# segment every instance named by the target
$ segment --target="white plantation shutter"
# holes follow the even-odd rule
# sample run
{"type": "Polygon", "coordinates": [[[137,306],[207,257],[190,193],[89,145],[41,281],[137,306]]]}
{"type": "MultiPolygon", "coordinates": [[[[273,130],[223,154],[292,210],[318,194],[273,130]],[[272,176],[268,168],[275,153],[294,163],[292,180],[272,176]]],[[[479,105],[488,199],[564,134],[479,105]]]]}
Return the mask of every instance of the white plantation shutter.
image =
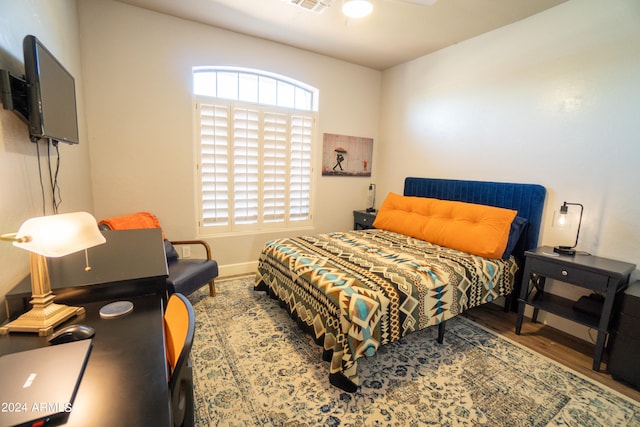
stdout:
{"type": "Polygon", "coordinates": [[[290,155],[291,161],[290,165],[289,192],[289,214],[290,220],[295,221],[305,220],[309,218],[310,214],[310,202],[309,204],[311,183],[310,179],[311,175],[311,155],[312,141],[313,121],[311,117],[300,115],[294,115],[291,119],[291,144],[290,155]]]}
{"type": "Polygon", "coordinates": [[[201,217],[203,226],[229,225],[229,215],[230,211],[229,196],[230,189],[229,182],[229,112],[227,106],[207,104],[199,104],[200,153],[201,159],[200,165],[201,197],[202,202],[201,217]]]}
{"type": "Polygon", "coordinates": [[[288,162],[288,118],[287,114],[267,112],[264,116],[263,143],[263,206],[263,217],[265,222],[284,222],[285,218],[287,178],[288,162]]]}
{"type": "Polygon", "coordinates": [[[201,229],[202,233],[282,228],[310,223],[311,172],[311,157],[315,117],[313,112],[286,111],[280,108],[247,104],[202,98],[198,100],[200,143],[200,166],[202,209],[201,229]]]}
{"type": "Polygon", "coordinates": [[[240,107],[233,107],[233,180],[234,212],[233,223],[238,224],[254,224],[258,222],[259,175],[260,140],[260,122],[259,111],[240,107]]]}

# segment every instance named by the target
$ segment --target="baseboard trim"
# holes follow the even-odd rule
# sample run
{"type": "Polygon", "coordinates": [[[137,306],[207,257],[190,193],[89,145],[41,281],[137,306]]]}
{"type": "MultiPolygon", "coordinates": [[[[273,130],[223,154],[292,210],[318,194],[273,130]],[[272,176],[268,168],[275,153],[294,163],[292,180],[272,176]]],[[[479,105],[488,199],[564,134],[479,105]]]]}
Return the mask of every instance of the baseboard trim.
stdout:
{"type": "Polygon", "coordinates": [[[251,274],[255,274],[257,270],[258,261],[251,262],[234,264],[219,266],[219,278],[251,274]]]}

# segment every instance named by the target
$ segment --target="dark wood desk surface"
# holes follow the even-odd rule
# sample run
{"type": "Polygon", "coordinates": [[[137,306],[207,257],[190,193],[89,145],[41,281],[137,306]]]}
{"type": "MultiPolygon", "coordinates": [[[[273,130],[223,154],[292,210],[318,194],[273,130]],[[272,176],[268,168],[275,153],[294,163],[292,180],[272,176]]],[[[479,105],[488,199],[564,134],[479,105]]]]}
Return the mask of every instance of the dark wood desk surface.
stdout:
{"type": "MultiPolygon", "coordinates": [[[[66,426],[167,426],[171,424],[167,366],[165,350],[163,317],[167,267],[160,229],[104,231],[106,244],[89,249],[90,262],[93,268],[89,273],[84,271],[84,252],[77,253],[57,259],[49,263],[53,291],[57,295],[56,302],[85,307],[86,313],[56,327],[56,331],[75,322],[95,328],[92,350],[66,426]],[[135,305],[132,313],[116,319],[102,319],[99,315],[100,307],[116,300],[129,300],[135,305]]],[[[0,338],[0,355],[22,351],[48,345],[47,337],[39,337],[34,334],[12,333],[0,338]]],[[[28,280],[7,294],[7,308],[12,315],[20,314],[30,308],[31,287],[28,280]]]]}
{"type": "MultiPolygon", "coordinates": [[[[160,295],[146,295],[126,299],[134,303],[134,312],[116,319],[101,319],[98,310],[109,301],[85,303],[86,313],[69,321],[56,329],[75,323],[91,326],[95,329],[92,350],[71,413],[65,426],[167,426],[171,425],[170,406],[163,328],[163,303],[160,295]]],[[[0,355],[27,350],[48,345],[47,337],[39,337],[33,334],[12,333],[6,336],[0,336],[0,355]]]]}
{"type": "Polygon", "coordinates": [[[84,271],[85,261],[84,251],[77,252],[60,258],[49,258],[48,262],[52,288],[61,287],[72,287],[96,285],[121,281],[167,275],[167,266],[161,229],[106,230],[101,232],[106,239],[106,243],[87,249],[91,271],[84,271]]]}

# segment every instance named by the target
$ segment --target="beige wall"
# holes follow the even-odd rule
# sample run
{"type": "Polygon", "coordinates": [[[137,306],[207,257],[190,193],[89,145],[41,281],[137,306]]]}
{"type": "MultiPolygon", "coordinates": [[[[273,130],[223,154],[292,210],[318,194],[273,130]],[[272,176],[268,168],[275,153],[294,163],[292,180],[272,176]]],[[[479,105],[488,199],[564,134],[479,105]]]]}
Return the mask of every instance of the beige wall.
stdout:
{"type": "MultiPolygon", "coordinates": [[[[573,0],[532,17],[386,71],[383,76],[382,121],[378,156],[385,159],[378,170],[379,189],[383,193],[402,190],[403,178],[408,175],[544,184],[548,191],[541,238],[542,245],[559,245],[557,230],[551,228],[552,214],[565,201],[582,203],[585,209],[579,249],[598,255],[622,260],[640,265],[640,167],[640,121],[637,116],[640,92],[640,2],[633,0],[606,2],[594,0],[573,0]]],[[[557,326],[576,332],[573,325],[550,319],[557,326]]],[[[566,286],[554,286],[552,292],[564,294],[566,286]]],[[[580,289],[568,289],[570,296],[581,293],[580,289]]],[[[588,330],[579,333],[588,340],[588,330]]]]}
{"type": "MultiPolygon", "coordinates": [[[[88,126],[90,131],[92,168],[97,215],[101,217],[143,210],[152,211],[159,217],[168,235],[175,239],[196,237],[195,164],[191,86],[191,71],[193,66],[214,65],[237,66],[260,69],[288,76],[320,89],[320,119],[317,128],[317,139],[320,143],[324,132],[377,138],[381,72],[259,39],[253,38],[110,1],[81,1],[80,8],[83,60],[86,73],[88,126]]],[[[309,233],[350,228],[352,224],[352,210],[366,207],[368,178],[324,178],[320,176],[321,152],[319,144],[315,156],[315,228],[304,232],[309,233]]],[[[255,262],[264,243],[278,234],[249,234],[241,237],[204,237],[211,243],[223,275],[255,270],[255,262]]]]}
{"type": "MultiPolygon", "coordinates": [[[[0,0],[0,68],[9,70],[16,75],[24,75],[22,42],[25,35],[34,34],[75,77],[79,115],[80,144],[72,146],[60,144],[61,163],[59,179],[62,201],[59,212],[92,211],[92,200],[88,143],[85,121],[84,106],[83,74],[80,59],[80,43],[78,33],[78,20],[76,0],[57,0],[53,2],[41,0],[0,0]]],[[[23,221],[30,217],[42,215],[43,211],[36,144],[30,142],[27,125],[12,112],[0,108],[0,233],[16,232],[23,221]]],[[[5,242],[0,242],[0,298],[28,274],[28,253],[5,242]]],[[[39,146],[45,196],[45,210],[47,214],[52,213],[46,143],[42,142],[39,146]]],[[[55,155],[52,155],[52,167],[55,167],[55,155]]],[[[0,310],[0,320],[4,314],[4,310],[0,310]]]]}

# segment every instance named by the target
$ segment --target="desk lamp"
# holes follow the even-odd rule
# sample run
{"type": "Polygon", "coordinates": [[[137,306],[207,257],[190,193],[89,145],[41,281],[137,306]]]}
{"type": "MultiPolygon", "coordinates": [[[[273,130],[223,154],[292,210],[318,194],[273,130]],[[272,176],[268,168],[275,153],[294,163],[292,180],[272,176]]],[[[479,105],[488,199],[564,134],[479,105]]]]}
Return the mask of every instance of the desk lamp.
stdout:
{"type": "Polygon", "coordinates": [[[576,255],[576,248],[578,241],[583,212],[583,205],[578,203],[569,203],[565,201],[560,208],[559,214],[556,219],[555,224],[559,227],[564,227],[567,222],[568,206],[571,205],[580,207],[580,212],[575,242],[573,246],[558,246],[554,247],[554,252],[567,255],[576,255]]]}
{"type": "Polygon", "coordinates": [[[106,240],[99,230],[95,218],[87,212],[76,212],[73,213],[53,215],[31,218],[23,223],[17,233],[5,234],[0,236],[2,240],[12,241],[14,245],[30,252],[30,268],[32,291],[32,309],[15,320],[0,328],[0,335],[4,335],[10,332],[33,332],[43,336],[51,334],[56,326],[74,316],[85,313],[84,307],[72,307],[54,303],[55,295],[52,293],[46,257],[60,257],[85,249],[86,271],[90,270],[86,249],[104,243],[106,240]]]}

